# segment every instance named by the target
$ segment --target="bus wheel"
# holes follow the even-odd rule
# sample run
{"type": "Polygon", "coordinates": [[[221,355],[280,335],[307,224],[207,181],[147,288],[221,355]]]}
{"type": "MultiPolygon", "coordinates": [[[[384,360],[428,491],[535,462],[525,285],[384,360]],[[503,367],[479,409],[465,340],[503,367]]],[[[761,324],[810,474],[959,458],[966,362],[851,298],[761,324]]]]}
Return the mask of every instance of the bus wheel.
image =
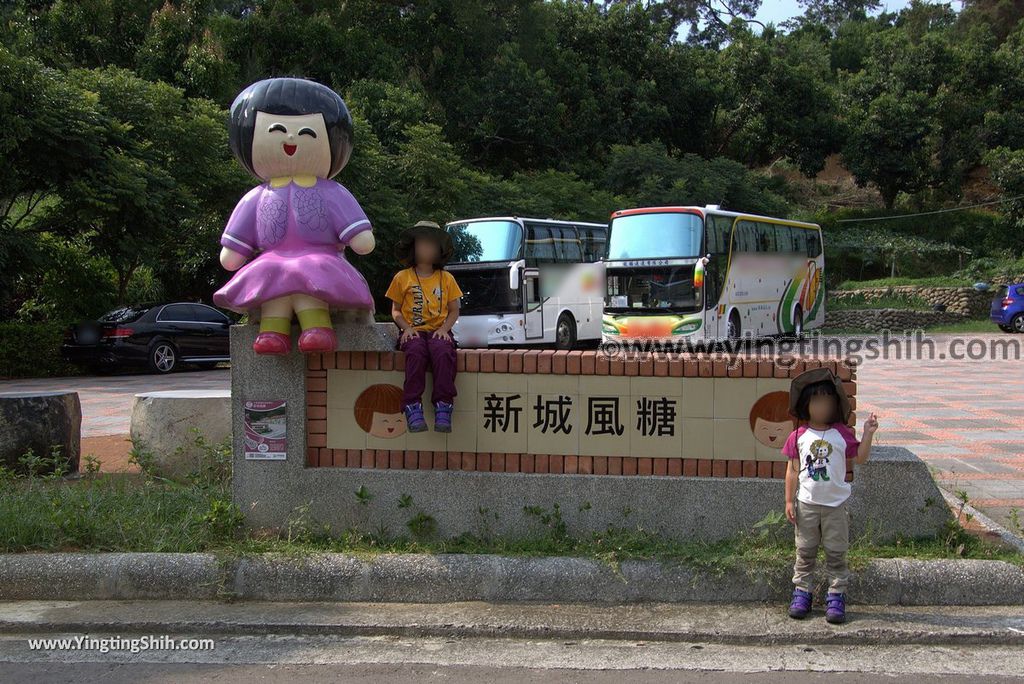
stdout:
{"type": "Polygon", "coordinates": [[[575,347],[577,339],[576,326],[572,316],[567,313],[563,313],[559,318],[557,323],[556,330],[555,348],[561,350],[570,350],[575,347]]]}
{"type": "Polygon", "coordinates": [[[729,316],[727,327],[727,336],[729,340],[739,340],[741,333],[741,327],[740,318],[738,313],[735,309],[729,316]]]}

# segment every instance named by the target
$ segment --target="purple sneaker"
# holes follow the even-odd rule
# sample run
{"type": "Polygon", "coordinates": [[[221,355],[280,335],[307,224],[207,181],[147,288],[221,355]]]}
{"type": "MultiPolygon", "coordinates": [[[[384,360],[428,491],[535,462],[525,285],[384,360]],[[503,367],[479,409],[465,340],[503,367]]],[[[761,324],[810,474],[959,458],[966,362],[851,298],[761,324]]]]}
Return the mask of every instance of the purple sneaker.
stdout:
{"type": "Polygon", "coordinates": [[[434,430],[437,432],[450,433],[452,426],[452,418],[453,404],[439,401],[434,404],[435,417],[434,430]]]}
{"type": "Polygon", "coordinates": [[[826,611],[825,616],[828,623],[839,624],[845,622],[845,594],[841,593],[834,593],[830,592],[827,596],[826,601],[826,611]]]}
{"type": "Polygon", "coordinates": [[[795,587],[792,599],[789,609],[789,616],[796,619],[803,619],[810,613],[812,605],[813,597],[811,593],[795,587]]]}
{"type": "Polygon", "coordinates": [[[424,418],[424,413],[422,404],[418,402],[416,403],[407,405],[403,407],[407,422],[407,428],[410,433],[425,432],[428,428],[424,418]]]}

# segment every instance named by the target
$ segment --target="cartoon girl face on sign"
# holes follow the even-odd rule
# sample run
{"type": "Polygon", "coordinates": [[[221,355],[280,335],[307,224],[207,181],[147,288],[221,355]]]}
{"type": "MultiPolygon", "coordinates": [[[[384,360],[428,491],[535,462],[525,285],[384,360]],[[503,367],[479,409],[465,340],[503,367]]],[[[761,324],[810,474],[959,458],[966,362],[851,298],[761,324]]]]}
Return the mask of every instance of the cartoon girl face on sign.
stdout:
{"type": "Polygon", "coordinates": [[[406,433],[407,429],[406,421],[402,408],[402,390],[398,386],[387,384],[376,384],[368,387],[357,397],[354,408],[355,419],[361,429],[372,436],[387,439],[396,438],[406,433]]]}
{"type": "Polygon", "coordinates": [[[752,406],[749,417],[751,429],[755,439],[766,446],[775,449],[781,449],[790,433],[795,429],[794,419],[788,413],[789,401],[789,396],[787,392],[778,391],[767,393],[758,399],[752,406]]]}

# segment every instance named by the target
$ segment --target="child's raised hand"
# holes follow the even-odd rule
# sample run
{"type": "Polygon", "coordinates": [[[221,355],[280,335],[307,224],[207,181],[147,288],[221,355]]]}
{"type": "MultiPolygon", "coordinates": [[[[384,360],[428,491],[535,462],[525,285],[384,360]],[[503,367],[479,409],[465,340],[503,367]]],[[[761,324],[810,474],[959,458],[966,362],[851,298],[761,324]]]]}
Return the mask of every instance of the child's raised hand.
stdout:
{"type": "Polygon", "coordinates": [[[863,428],[865,436],[873,436],[878,428],[878,421],[875,413],[871,413],[865,422],[863,428]]]}

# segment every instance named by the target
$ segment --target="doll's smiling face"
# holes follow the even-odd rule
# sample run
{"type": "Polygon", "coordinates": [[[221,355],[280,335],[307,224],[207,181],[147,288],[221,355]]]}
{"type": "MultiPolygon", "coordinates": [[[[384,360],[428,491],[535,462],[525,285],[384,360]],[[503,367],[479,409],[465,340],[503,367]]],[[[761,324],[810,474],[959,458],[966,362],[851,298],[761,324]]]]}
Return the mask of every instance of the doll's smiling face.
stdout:
{"type": "Polygon", "coordinates": [[[794,429],[792,421],[772,422],[759,417],[756,419],[753,431],[755,438],[760,442],[766,446],[777,449],[781,449],[785,442],[790,432],[794,429]]]}
{"type": "Polygon", "coordinates": [[[381,438],[395,438],[406,433],[406,420],[403,413],[387,414],[378,412],[374,412],[372,418],[372,423],[369,432],[370,435],[381,438]]]}
{"type": "Polygon", "coordinates": [[[252,165],[257,177],[266,180],[279,177],[303,175],[327,178],[331,167],[331,153],[327,130],[321,113],[294,116],[270,114],[257,110],[252,145],[252,165]]]}

